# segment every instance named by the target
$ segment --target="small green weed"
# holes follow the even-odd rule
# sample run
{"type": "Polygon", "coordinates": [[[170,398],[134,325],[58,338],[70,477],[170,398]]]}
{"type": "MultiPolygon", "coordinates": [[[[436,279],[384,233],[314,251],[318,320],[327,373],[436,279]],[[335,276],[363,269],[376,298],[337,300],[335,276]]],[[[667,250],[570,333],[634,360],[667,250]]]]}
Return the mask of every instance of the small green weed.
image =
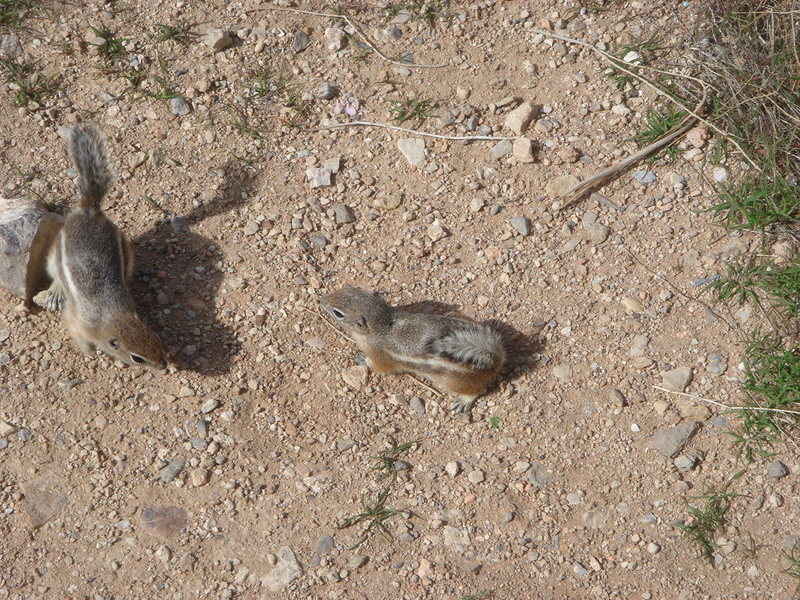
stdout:
{"type": "Polygon", "coordinates": [[[461,600],[487,600],[491,598],[493,594],[493,590],[483,589],[475,594],[467,594],[462,596],[461,600]]]}
{"type": "Polygon", "coordinates": [[[189,45],[198,35],[192,31],[192,24],[187,21],[182,21],[175,25],[160,24],[156,25],[158,33],[156,37],[156,42],[164,42],[171,41],[184,46],[189,45]]]}
{"type": "Polygon", "coordinates": [[[498,429],[500,426],[502,420],[498,417],[494,416],[489,419],[489,424],[490,428],[494,429],[498,429]]]}
{"type": "Polygon", "coordinates": [[[777,225],[795,224],[800,217],[800,191],[778,172],[766,169],[764,173],[750,176],[740,184],[723,190],[720,200],[710,210],[718,215],[724,224],[733,228],[764,229],[777,225]]]}
{"type": "Polygon", "coordinates": [[[408,442],[399,445],[394,438],[389,438],[390,447],[378,453],[378,455],[370,457],[376,462],[371,467],[371,469],[381,472],[382,476],[391,476],[392,481],[396,480],[398,471],[397,466],[397,462],[401,454],[407,451],[420,443],[420,439],[408,442]]]}
{"type": "Polygon", "coordinates": [[[709,284],[709,288],[718,300],[737,305],[748,303],[760,308],[771,316],[775,315],[779,320],[792,319],[800,315],[800,257],[779,265],[770,260],[759,262],[751,258],[744,264],[739,263],[728,266],[727,276],[709,284]]]}
{"type": "Polygon", "coordinates": [[[5,82],[11,85],[14,91],[13,106],[24,107],[33,102],[42,105],[45,100],[59,89],[59,80],[57,76],[44,76],[36,64],[32,62],[25,62],[21,63],[9,58],[0,58],[0,74],[5,82]]]}
{"type": "Polygon", "coordinates": [[[21,26],[25,19],[40,8],[43,4],[42,0],[0,0],[0,27],[16,28],[21,26]]]}
{"type": "Polygon", "coordinates": [[[790,550],[786,552],[786,557],[789,561],[789,565],[785,570],[786,573],[792,577],[798,579],[798,584],[800,587],[800,545],[796,545],[790,550]]]}
{"type": "Polygon", "coordinates": [[[387,15],[387,21],[392,19],[402,12],[409,13],[412,19],[419,20],[426,22],[430,28],[435,28],[438,20],[446,18],[449,14],[449,3],[445,0],[403,0],[405,1],[391,3],[386,7],[387,15]]]}
{"type": "Polygon", "coordinates": [[[362,497],[362,505],[363,511],[356,515],[347,518],[336,528],[343,529],[365,522],[367,525],[361,536],[350,549],[354,549],[359,547],[367,541],[373,531],[378,531],[388,540],[392,539],[391,535],[385,524],[385,522],[395,516],[404,514],[408,511],[404,509],[395,509],[386,507],[386,502],[390,492],[390,488],[386,487],[378,495],[374,505],[369,505],[362,497]]]}
{"type": "Polygon", "coordinates": [[[721,489],[710,488],[701,496],[693,497],[692,500],[705,502],[704,507],[695,506],[687,502],[687,506],[691,517],[691,523],[678,526],[689,539],[689,540],[698,546],[700,555],[713,564],[714,559],[713,554],[717,546],[713,538],[726,527],[727,522],[726,515],[733,500],[740,495],[729,491],[730,485],[745,472],[741,471],[731,477],[721,489]]]}
{"type": "MultiPolygon", "coordinates": [[[[652,110],[648,111],[646,118],[647,123],[644,129],[631,138],[641,146],[645,146],[654,142],[661,138],[681,122],[687,114],[685,111],[679,110],[670,104],[663,112],[652,110]]],[[[660,151],[649,156],[647,161],[651,164],[660,157],[664,156],[669,163],[673,162],[681,152],[675,145],[670,145],[660,151]]]]}
{"type": "Polygon", "coordinates": [[[420,125],[427,118],[434,116],[430,111],[438,107],[439,103],[435,101],[417,96],[406,96],[400,100],[392,101],[390,105],[390,111],[393,115],[393,120],[399,125],[410,121],[420,125]]]}
{"type": "Polygon", "coordinates": [[[116,38],[114,33],[110,30],[89,26],[96,37],[104,39],[105,43],[96,46],[99,54],[107,64],[108,67],[119,67],[127,55],[127,51],[124,45],[125,39],[120,38],[116,38]]]}

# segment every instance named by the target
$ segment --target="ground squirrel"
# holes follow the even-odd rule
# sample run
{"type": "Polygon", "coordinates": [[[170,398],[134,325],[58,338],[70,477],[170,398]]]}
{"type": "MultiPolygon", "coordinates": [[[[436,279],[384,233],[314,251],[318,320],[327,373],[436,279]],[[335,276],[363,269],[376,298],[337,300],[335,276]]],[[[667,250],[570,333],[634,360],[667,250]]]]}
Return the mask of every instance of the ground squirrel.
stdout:
{"type": "Polygon", "coordinates": [[[504,365],[506,354],[501,337],[495,330],[465,318],[426,313],[411,312],[390,306],[379,294],[348,286],[323,297],[321,302],[324,308],[355,341],[366,356],[367,365],[377,372],[403,372],[421,375],[441,387],[459,395],[450,409],[457,413],[469,411],[474,402],[495,380],[504,365]]]}
{"type": "Polygon", "coordinates": [[[137,316],[128,285],[133,269],[133,249],[126,237],[101,211],[100,205],[112,181],[112,177],[103,134],[93,125],[78,125],[71,131],[68,144],[69,155],[78,173],[78,205],[69,212],[48,256],[47,269],[53,281],[47,293],[47,307],[61,312],[67,330],[85,354],[91,354],[95,347],[127,364],[138,365],[153,369],[166,369],[166,357],[158,336],[137,316]]]}

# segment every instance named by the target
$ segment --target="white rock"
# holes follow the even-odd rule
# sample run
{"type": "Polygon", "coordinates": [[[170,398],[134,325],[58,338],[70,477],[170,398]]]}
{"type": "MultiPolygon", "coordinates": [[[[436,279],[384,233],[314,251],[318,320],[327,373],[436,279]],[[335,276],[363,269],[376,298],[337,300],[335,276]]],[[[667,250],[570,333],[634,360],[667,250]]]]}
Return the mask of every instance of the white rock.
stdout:
{"type": "Polygon", "coordinates": [[[573,175],[563,175],[550,180],[545,187],[545,192],[549,198],[553,199],[564,194],[568,190],[579,183],[580,179],[573,175]]]}
{"type": "Polygon", "coordinates": [[[336,51],[343,49],[346,41],[346,34],[342,29],[331,27],[330,28],[326,28],[325,33],[326,45],[329,50],[336,51]]]}
{"type": "Polygon", "coordinates": [[[424,140],[420,138],[403,138],[398,141],[398,148],[411,166],[416,167],[423,163],[426,157],[424,140]]]}
{"type": "Polygon", "coordinates": [[[310,183],[312,189],[331,186],[331,179],[332,173],[330,169],[322,167],[320,168],[310,168],[306,170],[306,176],[310,183]]]}
{"type": "Polygon", "coordinates": [[[277,564],[267,576],[262,579],[262,585],[272,591],[277,591],[286,587],[303,574],[303,570],[291,548],[286,545],[279,550],[277,558],[277,564]]]}

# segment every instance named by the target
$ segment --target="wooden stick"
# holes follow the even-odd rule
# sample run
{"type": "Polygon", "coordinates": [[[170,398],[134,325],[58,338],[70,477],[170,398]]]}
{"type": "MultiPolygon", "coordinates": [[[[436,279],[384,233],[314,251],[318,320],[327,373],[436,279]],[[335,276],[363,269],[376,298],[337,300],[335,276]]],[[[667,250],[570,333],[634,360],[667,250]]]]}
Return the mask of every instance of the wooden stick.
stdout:
{"type": "MultiPolygon", "coordinates": [[[[685,104],[660,88],[648,79],[624,66],[621,60],[585,41],[538,29],[531,29],[530,31],[552,38],[586,47],[601,56],[615,68],[637,79],[650,87],[659,94],[675,104],[699,121],[705,124],[731,142],[757,171],[763,170],[741,147],[731,134],[717,126],[712,122],[705,118],[697,111],[693,111],[685,104]]],[[[651,67],[646,67],[658,72],[692,80],[701,84],[704,89],[704,95],[707,84],[700,79],[689,76],[658,70],[651,67]]]]}

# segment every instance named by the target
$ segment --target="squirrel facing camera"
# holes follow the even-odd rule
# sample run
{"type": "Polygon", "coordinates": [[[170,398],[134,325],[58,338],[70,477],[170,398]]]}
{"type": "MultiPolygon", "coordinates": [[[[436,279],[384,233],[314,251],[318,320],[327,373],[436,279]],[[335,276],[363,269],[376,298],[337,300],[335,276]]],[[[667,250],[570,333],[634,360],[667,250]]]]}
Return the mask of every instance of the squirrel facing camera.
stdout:
{"type": "Polygon", "coordinates": [[[69,155],[78,173],[78,203],[69,212],[48,256],[47,269],[53,281],[47,293],[47,307],[61,312],[63,321],[70,335],[81,349],[89,356],[97,348],[124,363],[156,370],[166,369],[166,357],[160,339],[137,315],[129,284],[133,271],[133,249],[128,239],[102,212],[101,203],[113,180],[104,137],[98,128],[91,124],[75,126],[69,140],[69,155]]]}
{"type": "Polygon", "coordinates": [[[469,411],[475,400],[493,384],[504,365],[506,354],[501,337],[497,331],[467,318],[406,311],[389,305],[379,294],[348,286],[323,297],[320,303],[341,328],[351,336],[365,355],[368,366],[379,373],[414,373],[459,396],[450,407],[456,413],[469,411]]]}

